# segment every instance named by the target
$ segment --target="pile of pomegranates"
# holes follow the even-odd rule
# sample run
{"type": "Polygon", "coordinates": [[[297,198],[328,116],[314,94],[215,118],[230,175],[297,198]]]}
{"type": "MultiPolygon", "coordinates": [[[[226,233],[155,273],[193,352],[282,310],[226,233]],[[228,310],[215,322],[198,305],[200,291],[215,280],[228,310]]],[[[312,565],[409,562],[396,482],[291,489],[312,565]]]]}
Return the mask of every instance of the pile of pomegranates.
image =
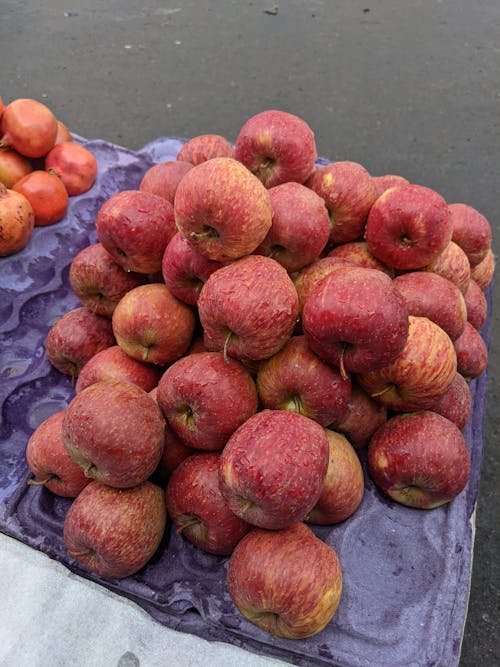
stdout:
{"type": "Polygon", "coordinates": [[[73,141],[70,131],[62,121],[58,120],[51,109],[37,100],[26,98],[17,98],[5,106],[0,97],[0,257],[14,254],[26,246],[35,226],[46,226],[60,221],[66,214],[70,196],[82,194],[90,189],[95,181],[98,168],[96,159],[90,151],[73,141]]]}

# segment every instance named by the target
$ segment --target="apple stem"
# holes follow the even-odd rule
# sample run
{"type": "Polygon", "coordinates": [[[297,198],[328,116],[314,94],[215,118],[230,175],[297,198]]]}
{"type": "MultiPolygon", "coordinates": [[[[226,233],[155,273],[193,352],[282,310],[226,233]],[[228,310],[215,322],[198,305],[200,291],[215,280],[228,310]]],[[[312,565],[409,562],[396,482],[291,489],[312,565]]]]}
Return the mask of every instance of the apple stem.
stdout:
{"type": "Polygon", "coordinates": [[[93,478],[96,468],[92,462],[90,462],[83,468],[84,474],[85,476],[89,478],[93,478]]]}
{"type": "Polygon", "coordinates": [[[374,398],[378,397],[384,394],[393,388],[394,385],[390,383],[389,382],[384,388],[377,392],[372,393],[369,395],[373,398],[374,398]]]}
{"type": "Polygon", "coordinates": [[[144,347],[143,353],[142,356],[143,361],[147,362],[149,354],[149,347],[144,347]]]}
{"type": "Polygon", "coordinates": [[[181,534],[185,529],[190,527],[199,523],[199,519],[196,517],[192,517],[191,519],[180,525],[178,527],[176,531],[177,534],[181,534]]]}
{"type": "Polygon", "coordinates": [[[28,484],[34,486],[42,486],[51,481],[52,480],[57,478],[57,475],[56,475],[52,473],[42,480],[40,480],[32,479],[28,480],[28,484]]]}
{"type": "Polygon", "coordinates": [[[232,331],[228,331],[228,333],[225,339],[224,343],[223,352],[224,361],[227,365],[229,362],[228,354],[227,352],[227,348],[230,340],[233,333],[232,331]]]}
{"type": "Polygon", "coordinates": [[[339,363],[339,367],[342,380],[347,380],[349,376],[348,375],[345,368],[344,361],[344,354],[346,347],[347,346],[343,345],[341,350],[339,363]]]}
{"type": "Polygon", "coordinates": [[[87,556],[90,552],[91,553],[89,550],[79,551],[74,551],[68,550],[68,555],[73,558],[78,558],[83,556],[87,556]]]}

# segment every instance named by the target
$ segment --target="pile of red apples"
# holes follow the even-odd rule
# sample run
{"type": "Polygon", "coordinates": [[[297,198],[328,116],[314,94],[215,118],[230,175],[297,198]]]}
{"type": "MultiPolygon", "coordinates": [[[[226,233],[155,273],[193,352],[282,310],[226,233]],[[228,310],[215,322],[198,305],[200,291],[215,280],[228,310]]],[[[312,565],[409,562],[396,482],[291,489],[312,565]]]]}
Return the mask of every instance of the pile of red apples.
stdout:
{"type": "Polygon", "coordinates": [[[138,190],[118,191],[102,205],[95,220],[98,242],[83,249],[71,262],[70,286],[82,304],[56,321],[46,340],[46,354],[55,368],[75,379],[75,394],[65,410],[51,416],[35,430],[27,446],[27,462],[38,483],[55,493],[75,498],[64,521],[64,539],[69,555],[102,578],[127,577],[142,568],[160,548],[169,517],[183,540],[212,554],[227,556],[227,590],[242,615],[273,635],[299,639],[320,632],[334,616],[342,593],[342,567],[334,550],[312,532],[311,524],[333,525],[349,520],[362,503],[365,482],[361,460],[367,461],[367,473],[383,495],[420,511],[450,502],[467,486],[471,458],[462,433],[471,413],[470,381],[487,368],[488,350],[479,331],[488,317],[485,291],[494,274],[490,224],[478,211],[463,203],[448,204],[438,192],[397,175],[374,177],[359,163],[342,161],[319,166],[314,134],[303,118],[273,109],[255,115],[243,125],[234,145],[220,135],[202,135],[185,142],[175,160],[157,164],[146,172],[138,190]]]}

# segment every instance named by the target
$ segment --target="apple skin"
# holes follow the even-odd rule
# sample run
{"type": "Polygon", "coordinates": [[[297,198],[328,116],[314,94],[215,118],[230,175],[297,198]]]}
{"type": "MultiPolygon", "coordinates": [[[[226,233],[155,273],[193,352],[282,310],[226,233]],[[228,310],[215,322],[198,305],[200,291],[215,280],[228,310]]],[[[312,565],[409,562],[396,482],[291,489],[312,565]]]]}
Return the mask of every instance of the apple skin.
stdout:
{"type": "Polygon", "coordinates": [[[478,330],[480,330],[487,320],[488,310],[488,304],[484,292],[476,282],[475,280],[471,279],[467,290],[464,295],[467,313],[467,319],[471,325],[478,330]]]}
{"type": "Polygon", "coordinates": [[[254,251],[266,236],[272,224],[272,208],[268,192],[261,182],[239,162],[231,158],[221,157],[202,162],[186,173],[177,188],[174,204],[176,226],[181,235],[194,250],[211,260],[225,262],[242,257],[254,251]]]}
{"type": "Polygon", "coordinates": [[[120,579],[134,574],[144,567],[157,551],[165,531],[167,520],[166,504],[163,489],[148,481],[128,489],[115,489],[97,481],[92,481],[78,496],[69,509],[64,522],[63,537],[69,556],[75,559],[88,570],[105,579],[120,579]]]}
{"type": "Polygon", "coordinates": [[[304,183],[314,170],[317,157],[317,149],[313,131],[304,119],[287,112],[272,109],[263,111],[249,118],[240,129],[235,146],[235,158],[242,163],[268,188],[288,182],[304,183]]]}
{"type": "Polygon", "coordinates": [[[449,280],[457,286],[464,295],[471,279],[471,269],[469,261],[464,251],[455,242],[450,241],[446,247],[435,260],[421,270],[435,273],[449,280]]]}
{"type": "Polygon", "coordinates": [[[403,299],[394,287],[392,279],[379,270],[352,266],[345,266],[337,269],[322,280],[307,298],[302,315],[302,326],[309,346],[320,358],[339,368],[343,377],[348,373],[362,373],[385,366],[395,359],[404,347],[408,332],[408,313],[403,299]]]}
{"type": "MultiPolygon", "coordinates": [[[[182,461],[199,451],[187,446],[183,443],[165,421],[164,447],[163,452],[157,468],[150,479],[164,488],[165,488],[172,473],[182,461]]],[[[148,394],[156,399],[156,389],[148,394]]]]}
{"type": "Polygon", "coordinates": [[[284,410],[262,410],[250,418],[233,433],[221,453],[219,469],[219,481],[221,492],[232,511],[239,517],[255,526],[270,529],[284,528],[302,520],[313,507],[319,498],[328,467],[329,453],[328,439],[324,429],[316,422],[299,414],[284,410]]]}
{"type": "Polygon", "coordinates": [[[460,430],[463,430],[469,421],[472,410],[472,397],[469,384],[463,376],[457,372],[453,381],[450,387],[429,409],[445,417],[457,425],[460,430]]]}
{"type": "Polygon", "coordinates": [[[399,175],[393,174],[387,174],[385,175],[372,177],[376,189],[377,197],[378,197],[391,187],[396,187],[396,186],[409,184],[409,181],[405,178],[399,175]]]}
{"type": "Polygon", "coordinates": [[[485,291],[492,281],[494,275],[496,260],[492,249],[490,247],[483,260],[471,269],[471,278],[485,291]]]}
{"type": "Polygon", "coordinates": [[[143,274],[148,274],[160,271],[165,248],[176,231],[173,205],[164,198],[145,191],[135,190],[124,190],[111,196],[100,208],[95,222],[98,239],[117,264],[127,271],[132,271],[143,274]]]}
{"type": "Polygon", "coordinates": [[[352,446],[357,450],[363,449],[368,443],[372,435],[376,430],[380,426],[387,421],[387,408],[370,397],[359,385],[357,381],[353,378],[352,383],[351,395],[346,412],[343,418],[330,424],[329,428],[341,433],[345,435],[352,446]]]}
{"type": "Polygon", "coordinates": [[[385,265],[372,255],[368,248],[366,241],[350,241],[336,246],[328,253],[327,257],[338,257],[343,258],[352,262],[359,266],[367,268],[377,269],[387,274],[392,278],[395,276],[395,270],[385,265]]]}
{"type": "Polygon", "coordinates": [[[304,185],[294,182],[288,182],[268,189],[273,211],[272,226],[264,239],[254,252],[275,259],[290,273],[300,270],[318,258],[325,247],[329,237],[330,229],[328,214],[323,199],[304,185]]]}
{"type": "Polygon", "coordinates": [[[112,319],[112,324],[117,343],[128,355],[137,360],[162,365],[170,363],[181,357],[190,345],[196,325],[196,317],[193,309],[176,298],[163,283],[151,283],[131,289],[120,301],[116,307],[112,319]]]}
{"type": "Polygon", "coordinates": [[[430,408],[450,387],[457,371],[457,357],[453,343],[444,330],[426,317],[410,316],[408,338],[403,349],[393,362],[380,369],[358,375],[357,379],[362,388],[370,395],[389,409],[401,412],[430,408]]]}
{"type": "Polygon", "coordinates": [[[309,187],[324,199],[330,218],[330,242],[337,244],[362,239],[369,211],[377,198],[376,189],[371,176],[363,166],[355,162],[349,161],[339,161],[325,166],[316,170],[306,184],[309,187]]]}
{"type": "Polygon", "coordinates": [[[463,333],[454,342],[454,346],[457,359],[457,369],[468,381],[477,377],[487,368],[488,362],[488,349],[480,333],[468,322],[466,322],[463,333]]]}
{"type": "Polygon", "coordinates": [[[159,369],[155,366],[138,361],[128,356],[118,345],[114,345],[98,352],[84,365],[79,374],[75,387],[76,394],[94,383],[103,380],[125,380],[133,383],[147,392],[151,391],[157,384],[160,376],[159,369]]]}
{"type": "Polygon", "coordinates": [[[192,138],[185,142],[179,151],[176,160],[190,163],[193,165],[197,165],[208,160],[218,157],[234,158],[234,149],[231,143],[223,136],[216,134],[204,134],[192,138]]]}
{"type": "Polygon", "coordinates": [[[203,328],[205,346],[210,351],[224,351],[224,354],[246,361],[255,361],[271,357],[285,344],[292,334],[298,316],[298,297],[293,282],[284,268],[276,260],[258,255],[251,255],[240,259],[212,273],[202,288],[198,301],[198,313],[203,328]]]}
{"type": "Polygon", "coordinates": [[[73,397],[66,409],[62,426],[62,438],[67,451],[76,463],[81,466],[87,476],[117,488],[129,488],[147,479],[155,470],[162,456],[164,445],[164,419],[156,402],[143,390],[128,381],[97,381],[73,397]]]}
{"type": "Polygon", "coordinates": [[[263,407],[271,409],[288,410],[304,415],[324,426],[344,417],[351,394],[351,379],[343,379],[337,369],[325,363],[310,349],[304,336],[293,336],[284,347],[269,359],[261,362],[256,379],[257,390],[263,407]]]}
{"type": "Polygon", "coordinates": [[[43,486],[53,493],[60,496],[75,498],[91,481],[69,455],[62,440],[62,425],[64,409],[49,416],[37,427],[28,440],[26,451],[26,459],[28,467],[38,480],[29,480],[28,484],[36,486],[43,486]]]}
{"type": "Polygon", "coordinates": [[[474,208],[466,204],[460,203],[449,204],[453,229],[452,240],[458,244],[465,252],[469,260],[471,268],[483,260],[491,246],[492,238],[492,232],[490,224],[486,218],[474,208]]]}
{"type": "Polygon", "coordinates": [[[166,247],[162,262],[162,275],[165,283],[173,295],[182,301],[193,306],[197,305],[199,294],[203,285],[212,273],[224,265],[220,262],[216,262],[205,257],[194,250],[177,232],[166,247]]]}
{"type": "Polygon", "coordinates": [[[218,483],[219,453],[196,453],[183,461],[171,475],[166,491],[166,499],[168,512],[177,528],[177,532],[197,547],[212,554],[221,555],[230,555],[242,537],[249,532],[252,526],[235,515],[229,508],[220,491],[218,483]]]}
{"type": "Polygon", "coordinates": [[[96,314],[111,318],[114,309],[121,298],[130,290],[144,282],[144,277],[139,274],[125,271],[121,266],[117,264],[111,256],[104,248],[101,243],[95,243],[87,246],[77,253],[70,266],[69,277],[69,282],[73,292],[86,307],[96,314]]]}
{"type": "Polygon", "coordinates": [[[320,539],[302,522],[285,529],[274,531],[255,528],[239,542],[229,559],[226,583],[230,597],[241,614],[273,637],[284,637],[288,639],[300,639],[314,635],[322,631],[334,616],[339,604],[342,592],[342,574],[340,561],[334,549],[320,539]]]}
{"type": "Polygon", "coordinates": [[[157,401],[170,427],[187,446],[203,450],[221,450],[233,432],[245,421],[257,411],[258,403],[257,391],[254,382],[241,363],[232,358],[225,360],[223,354],[218,352],[202,352],[182,357],[171,365],[163,374],[158,384],[157,401]]]}
{"type": "Polygon", "coordinates": [[[139,185],[139,190],[147,192],[162,197],[168,201],[173,205],[176,191],[178,184],[182,178],[193,166],[190,162],[177,161],[165,161],[154,165],[146,171],[139,185]]]}
{"type": "Polygon", "coordinates": [[[315,506],[305,518],[306,522],[323,525],[332,525],[346,520],[357,510],[363,498],[364,492],[364,479],[362,467],[356,451],[345,436],[331,430],[326,430],[329,443],[330,455],[328,468],[321,494],[315,506]]]}
{"type": "Polygon", "coordinates": [[[116,344],[112,329],[111,323],[109,319],[93,313],[83,305],[67,312],[58,319],[50,329],[46,337],[45,346],[46,355],[51,364],[60,372],[71,377],[77,377],[83,366],[99,351],[116,344]]]}
{"type": "Polygon", "coordinates": [[[464,296],[457,286],[447,279],[435,273],[424,271],[412,271],[394,278],[393,283],[405,301],[410,315],[427,317],[438,325],[448,334],[453,342],[463,331],[467,317],[467,310],[464,296]]]}
{"type": "Polygon", "coordinates": [[[365,236],[370,252],[385,264],[396,269],[411,270],[422,268],[437,258],[451,240],[453,229],[448,205],[441,195],[427,187],[414,184],[409,184],[391,188],[382,194],[371,207],[366,224],[365,236]]]}
{"type": "Polygon", "coordinates": [[[425,410],[420,412],[400,414],[392,417],[372,435],[368,450],[368,469],[373,480],[380,490],[398,503],[411,507],[426,509],[431,509],[451,501],[465,488],[470,474],[470,457],[466,442],[459,428],[453,422],[434,412],[425,410]]]}

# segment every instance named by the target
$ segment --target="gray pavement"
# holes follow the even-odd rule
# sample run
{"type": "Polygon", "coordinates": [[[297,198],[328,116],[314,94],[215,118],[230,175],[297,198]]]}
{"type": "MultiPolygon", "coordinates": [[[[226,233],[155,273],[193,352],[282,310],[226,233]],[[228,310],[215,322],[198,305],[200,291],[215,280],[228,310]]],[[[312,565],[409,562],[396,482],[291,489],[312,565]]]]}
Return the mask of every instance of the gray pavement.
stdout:
{"type": "MultiPolygon", "coordinates": [[[[500,5],[497,0],[357,0],[334,2],[316,0],[191,1],[150,0],[146,5],[128,0],[0,0],[0,95],[6,100],[29,96],[44,101],[77,133],[88,138],[102,138],[136,150],[159,135],[188,137],[207,132],[219,133],[234,141],[243,121],[265,108],[282,108],[303,117],[315,131],[319,154],[335,159],[360,161],[372,174],[397,173],[438,190],[449,202],[462,201],[480,210],[492,223],[496,255],[500,248],[498,204],[500,155],[500,5]]],[[[477,513],[477,529],[469,611],[460,667],[493,667],[500,664],[498,629],[500,597],[499,432],[499,357],[494,342],[498,326],[498,288],[494,296],[493,337],[489,369],[489,390],[485,429],[485,452],[477,513]]]]}

